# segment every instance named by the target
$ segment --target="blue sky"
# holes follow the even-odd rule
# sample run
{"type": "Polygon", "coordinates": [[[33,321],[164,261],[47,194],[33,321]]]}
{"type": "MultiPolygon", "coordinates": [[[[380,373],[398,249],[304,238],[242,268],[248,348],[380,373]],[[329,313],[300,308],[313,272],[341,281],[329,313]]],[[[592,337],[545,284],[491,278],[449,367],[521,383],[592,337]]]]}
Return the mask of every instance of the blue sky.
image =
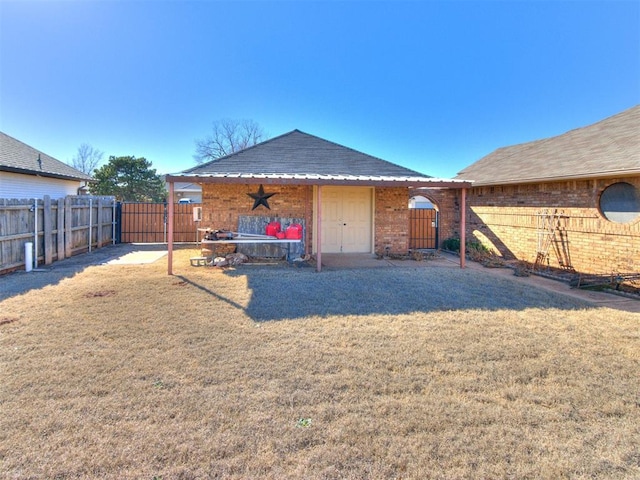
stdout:
{"type": "Polygon", "coordinates": [[[271,138],[298,129],[436,177],[447,178],[499,147],[550,137],[601,120],[640,103],[640,1],[349,1],[297,2],[247,1],[20,1],[0,1],[0,130],[63,161],[70,161],[81,143],[88,143],[110,155],[146,157],[160,173],[175,173],[194,165],[195,140],[209,134],[213,120],[225,118],[256,120],[271,138]]]}

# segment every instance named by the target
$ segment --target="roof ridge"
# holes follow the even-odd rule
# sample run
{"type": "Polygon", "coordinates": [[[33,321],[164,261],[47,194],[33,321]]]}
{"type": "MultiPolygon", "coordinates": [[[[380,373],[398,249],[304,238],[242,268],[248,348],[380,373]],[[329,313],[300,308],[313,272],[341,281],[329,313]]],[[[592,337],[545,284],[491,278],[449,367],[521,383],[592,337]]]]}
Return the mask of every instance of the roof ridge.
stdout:
{"type": "Polygon", "coordinates": [[[297,129],[289,133],[298,132],[334,145],[351,151],[360,154],[365,155],[369,157],[385,163],[396,167],[400,167],[406,170],[414,173],[422,177],[433,178],[430,176],[422,173],[394,163],[376,156],[372,155],[348,146],[343,145],[339,143],[329,140],[323,138],[315,135],[300,131],[297,129]]]}
{"type": "Polygon", "coordinates": [[[295,129],[288,132],[234,153],[185,170],[184,174],[221,172],[234,173],[264,173],[285,172],[291,174],[307,174],[313,172],[324,175],[328,174],[341,176],[358,175],[382,175],[429,178],[432,177],[417,171],[323,138],[300,130],[295,129]]]}
{"type": "Polygon", "coordinates": [[[614,171],[627,172],[637,171],[637,161],[640,151],[640,105],[636,105],[623,111],[593,123],[568,130],[560,134],[549,137],[498,148],[460,171],[456,178],[472,178],[478,185],[555,178],[573,178],[599,175],[614,171]]]}
{"type": "MultiPolygon", "coordinates": [[[[554,140],[560,137],[569,136],[567,135],[587,129],[591,130],[595,127],[600,127],[601,123],[608,121],[618,116],[631,113],[632,110],[637,109],[640,111],[640,104],[639,104],[620,112],[619,112],[589,125],[585,125],[571,129],[559,134],[548,137],[541,138],[500,147],[497,148],[483,158],[487,157],[493,153],[503,150],[507,150],[514,149],[518,147],[532,146],[535,143],[546,143],[554,140]]],[[[461,173],[472,165],[469,165],[458,173],[461,173]]]]}
{"type": "Polygon", "coordinates": [[[193,170],[201,168],[229,158],[250,150],[258,146],[261,146],[299,131],[300,130],[295,129],[291,131],[249,146],[231,153],[211,160],[207,162],[202,163],[190,168],[183,171],[183,173],[188,173],[193,170]]]}
{"type": "Polygon", "coordinates": [[[221,157],[217,158],[182,171],[182,173],[190,173],[196,170],[202,169],[239,155],[247,153],[256,148],[261,147],[295,134],[299,134],[340,148],[369,158],[378,161],[395,168],[401,168],[407,172],[417,176],[431,178],[430,176],[409,168],[402,166],[381,158],[355,149],[327,139],[308,133],[296,128],[290,131],[237,151],[221,157]]]}

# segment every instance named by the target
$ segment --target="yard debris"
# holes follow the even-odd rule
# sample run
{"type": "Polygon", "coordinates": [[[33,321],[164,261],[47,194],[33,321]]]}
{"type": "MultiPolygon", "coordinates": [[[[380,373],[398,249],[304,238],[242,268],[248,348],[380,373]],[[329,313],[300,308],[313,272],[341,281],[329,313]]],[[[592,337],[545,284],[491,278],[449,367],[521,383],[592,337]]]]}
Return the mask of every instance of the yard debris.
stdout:
{"type": "Polygon", "coordinates": [[[527,277],[530,275],[529,270],[529,266],[527,262],[519,262],[515,265],[514,274],[515,276],[522,277],[527,277]]]}
{"type": "Polygon", "coordinates": [[[311,418],[301,418],[297,420],[296,427],[301,428],[305,428],[310,427],[312,422],[311,418]]]}
{"type": "Polygon", "coordinates": [[[390,252],[385,250],[384,252],[377,252],[375,257],[379,260],[411,260],[420,262],[430,260],[438,259],[440,256],[437,252],[433,251],[429,251],[411,250],[408,254],[402,253],[396,253],[390,252]]]}
{"type": "Polygon", "coordinates": [[[198,256],[196,257],[190,257],[190,262],[191,266],[196,266],[196,267],[200,266],[207,265],[209,261],[209,257],[203,256],[198,256]]]}
{"type": "Polygon", "coordinates": [[[234,233],[230,231],[224,230],[217,230],[205,229],[204,239],[212,241],[221,240],[232,240],[234,237],[234,233]]]}
{"type": "Polygon", "coordinates": [[[503,268],[508,267],[504,260],[500,257],[493,255],[489,255],[482,258],[480,262],[484,267],[491,268],[503,268]]]}
{"type": "Polygon", "coordinates": [[[435,251],[427,251],[411,250],[410,253],[410,258],[415,261],[421,261],[432,260],[440,258],[440,255],[435,251]]]}
{"type": "Polygon", "coordinates": [[[249,259],[248,258],[245,254],[241,253],[232,253],[234,254],[230,254],[225,257],[229,265],[233,266],[238,265],[247,261],[249,259]]]}
{"type": "Polygon", "coordinates": [[[594,289],[602,288],[611,289],[618,291],[628,291],[634,293],[638,290],[633,285],[634,281],[640,280],[640,274],[636,273],[622,273],[600,274],[583,274],[581,273],[571,279],[570,284],[573,288],[594,289]]]}
{"type": "Polygon", "coordinates": [[[95,298],[112,296],[116,294],[116,290],[99,290],[101,291],[96,291],[87,293],[83,296],[86,298],[95,298]]]}
{"type": "Polygon", "coordinates": [[[225,257],[215,257],[213,261],[213,266],[219,267],[223,267],[228,265],[228,263],[225,257]]]}
{"type": "Polygon", "coordinates": [[[226,255],[225,257],[218,256],[214,258],[211,265],[218,267],[234,266],[239,265],[248,261],[248,257],[242,253],[234,253],[226,255]]]}

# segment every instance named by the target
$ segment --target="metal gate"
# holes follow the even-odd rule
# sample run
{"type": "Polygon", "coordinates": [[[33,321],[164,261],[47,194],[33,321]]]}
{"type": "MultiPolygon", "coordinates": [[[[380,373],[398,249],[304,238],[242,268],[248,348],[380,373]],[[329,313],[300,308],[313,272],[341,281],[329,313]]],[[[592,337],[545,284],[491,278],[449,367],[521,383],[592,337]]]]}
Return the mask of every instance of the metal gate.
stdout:
{"type": "Polygon", "coordinates": [[[438,212],[434,209],[409,209],[410,226],[409,233],[409,249],[438,249],[438,212]]]}
{"type": "MultiPolygon", "coordinates": [[[[118,243],[168,243],[168,211],[166,203],[120,203],[117,214],[118,222],[118,232],[117,239],[118,243]]],[[[174,242],[197,242],[199,222],[194,221],[194,208],[200,207],[200,204],[174,204],[174,242]]]]}

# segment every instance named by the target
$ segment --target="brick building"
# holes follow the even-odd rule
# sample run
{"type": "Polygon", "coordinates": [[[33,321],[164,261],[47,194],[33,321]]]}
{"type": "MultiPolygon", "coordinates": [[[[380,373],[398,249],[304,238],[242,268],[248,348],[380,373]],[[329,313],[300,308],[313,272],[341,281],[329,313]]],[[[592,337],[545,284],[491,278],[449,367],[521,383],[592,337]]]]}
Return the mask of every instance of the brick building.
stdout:
{"type": "Polygon", "coordinates": [[[443,180],[434,178],[300,131],[296,130],[166,178],[171,187],[176,182],[190,182],[202,185],[202,226],[239,232],[239,225],[249,217],[265,224],[279,218],[303,224],[305,253],[319,255],[323,253],[374,253],[378,252],[407,253],[409,220],[408,202],[410,189],[425,186],[455,188],[469,187],[470,183],[463,180],[443,180]]]}
{"type": "MultiPolygon", "coordinates": [[[[467,240],[480,242],[506,259],[518,259],[546,266],[574,269],[579,272],[600,274],[640,272],[640,105],[592,125],[576,129],[555,137],[498,149],[461,171],[456,178],[473,181],[473,187],[468,191],[466,220],[467,240]]],[[[421,193],[439,205],[441,213],[441,238],[460,236],[460,223],[456,212],[460,202],[459,192],[426,190],[421,193]]]]}

